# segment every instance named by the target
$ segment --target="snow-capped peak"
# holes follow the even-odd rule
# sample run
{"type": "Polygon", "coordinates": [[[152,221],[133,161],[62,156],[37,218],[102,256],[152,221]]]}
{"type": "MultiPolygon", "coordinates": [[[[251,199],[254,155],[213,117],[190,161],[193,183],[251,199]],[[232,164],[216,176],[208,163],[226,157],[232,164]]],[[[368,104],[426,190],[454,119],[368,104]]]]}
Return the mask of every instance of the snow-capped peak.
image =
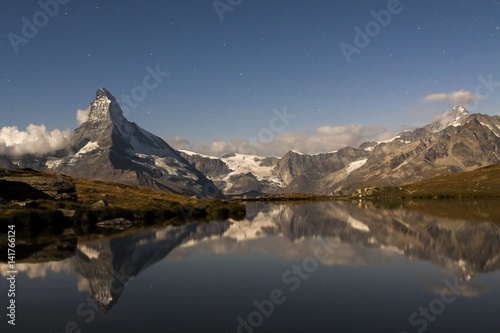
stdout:
{"type": "Polygon", "coordinates": [[[121,109],[119,105],[114,96],[109,93],[103,86],[97,90],[95,100],[91,103],[91,107],[89,115],[88,121],[92,122],[96,122],[105,119],[113,119],[114,122],[123,120],[123,114],[121,109]]]}
{"type": "Polygon", "coordinates": [[[445,114],[445,118],[442,120],[447,121],[447,122],[445,127],[453,126],[455,127],[463,125],[463,121],[469,116],[469,112],[464,108],[460,106],[459,106],[452,109],[445,114]]]}
{"type": "Polygon", "coordinates": [[[451,126],[458,127],[463,125],[470,114],[466,109],[461,106],[458,106],[448,111],[444,114],[438,117],[434,123],[430,125],[435,132],[440,131],[451,126]]]}
{"type": "Polygon", "coordinates": [[[463,115],[469,115],[469,113],[466,109],[461,106],[458,106],[454,108],[450,111],[453,111],[459,113],[463,115]]]}

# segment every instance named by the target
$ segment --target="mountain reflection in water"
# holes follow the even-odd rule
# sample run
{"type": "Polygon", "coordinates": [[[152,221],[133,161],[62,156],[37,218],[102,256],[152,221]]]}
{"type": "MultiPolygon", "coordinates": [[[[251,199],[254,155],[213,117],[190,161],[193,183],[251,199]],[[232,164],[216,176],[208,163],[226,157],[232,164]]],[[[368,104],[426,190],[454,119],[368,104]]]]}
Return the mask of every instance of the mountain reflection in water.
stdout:
{"type": "MultiPolygon", "coordinates": [[[[323,202],[299,204],[248,204],[246,219],[240,222],[230,221],[191,224],[158,228],[133,234],[78,243],[73,257],[58,261],[51,261],[50,256],[44,258],[49,262],[17,263],[19,274],[24,271],[30,278],[44,277],[48,272],[75,272],[79,275],[78,288],[89,292],[101,313],[108,313],[126,291],[126,285],[146,269],[158,263],[168,256],[173,260],[183,260],[196,248],[203,252],[221,256],[257,252],[261,255],[276,256],[288,261],[298,261],[313,253],[317,246],[317,238],[332,241],[338,245],[333,252],[320,261],[323,266],[342,266],[371,264],[402,257],[412,260],[430,263],[441,268],[464,281],[472,280],[476,274],[497,271],[500,267],[500,224],[482,221],[453,220],[423,213],[416,210],[373,208],[347,202],[323,202]]],[[[3,275],[7,270],[3,262],[0,268],[3,275]]],[[[38,253],[37,258],[44,256],[38,253]]]]}

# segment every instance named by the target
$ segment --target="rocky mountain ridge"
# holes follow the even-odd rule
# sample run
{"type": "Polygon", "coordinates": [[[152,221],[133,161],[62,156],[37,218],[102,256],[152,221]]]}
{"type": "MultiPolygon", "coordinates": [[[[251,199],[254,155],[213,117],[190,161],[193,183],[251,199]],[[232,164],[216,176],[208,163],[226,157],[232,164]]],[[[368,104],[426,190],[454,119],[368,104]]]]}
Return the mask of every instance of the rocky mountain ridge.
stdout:
{"type": "Polygon", "coordinates": [[[295,192],[325,194],[350,194],[358,188],[372,186],[400,186],[439,175],[468,171],[500,162],[500,117],[477,114],[470,114],[462,107],[456,107],[440,117],[434,122],[421,128],[403,132],[389,140],[380,142],[365,142],[359,148],[347,147],[331,153],[308,155],[289,150],[282,158],[268,158],[245,155],[235,155],[240,161],[239,165],[226,156],[221,158],[207,156],[185,151],[180,152],[192,165],[201,170],[220,187],[226,195],[265,193],[291,193],[295,192]]]}

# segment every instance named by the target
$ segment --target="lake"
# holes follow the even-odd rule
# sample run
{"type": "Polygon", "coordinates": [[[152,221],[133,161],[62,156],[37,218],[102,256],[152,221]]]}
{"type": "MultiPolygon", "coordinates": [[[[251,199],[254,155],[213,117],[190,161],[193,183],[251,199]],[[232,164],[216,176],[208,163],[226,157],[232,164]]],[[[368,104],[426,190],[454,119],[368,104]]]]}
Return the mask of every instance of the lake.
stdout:
{"type": "MultiPolygon", "coordinates": [[[[387,207],[366,203],[326,202],[289,204],[248,204],[244,221],[225,221],[143,229],[75,238],[69,230],[61,230],[55,239],[44,233],[33,233],[31,239],[16,239],[16,326],[7,324],[8,267],[4,260],[0,266],[2,281],[0,285],[3,313],[2,332],[93,332],[97,333],[150,332],[380,332],[388,333],[417,332],[500,332],[500,223],[495,223],[498,203],[450,202],[445,204],[393,206],[387,207]]],[[[7,253],[4,239],[1,253],[7,253]]]]}

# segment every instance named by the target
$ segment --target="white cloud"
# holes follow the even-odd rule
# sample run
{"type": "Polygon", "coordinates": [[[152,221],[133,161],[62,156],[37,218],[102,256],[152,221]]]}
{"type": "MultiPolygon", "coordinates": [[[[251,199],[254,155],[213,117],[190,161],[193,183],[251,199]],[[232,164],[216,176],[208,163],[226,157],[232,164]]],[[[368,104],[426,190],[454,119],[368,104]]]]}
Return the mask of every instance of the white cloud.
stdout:
{"type": "Polygon", "coordinates": [[[324,126],[317,129],[313,132],[283,132],[275,135],[272,141],[260,141],[254,142],[248,140],[215,141],[208,143],[194,143],[184,138],[177,137],[168,139],[167,140],[174,148],[182,150],[188,150],[208,155],[217,156],[221,156],[227,153],[234,153],[253,154],[261,156],[281,156],[290,150],[294,150],[307,154],[324,153],[340,149],[349,146],[357,147],[364,142],[385,140],[394,136],[387,128],[380,126],[348,125],[350,126],[324,126]]]}
{"type": "MultiPolygon", "coordinates": [[[[9,126],[0,128],[0,155],[5,155],[11,157],[17,157],[28,154],[39,155],[50,155],[58,151],[69,147],[74,133],[68,129],[63,130],[55,129],[49,132],[44,124],[36,125],[30,124],[24,131],[15,126],[9,126]]],[[[88,120],[90,108],[84,110],[78,109],[76,113],[76,119],[79,126],[88,120]]]]}
{"type": "Polygon", "coordinates": [[[16,126],[4,127],[0,129],[0,155],[5,155],[13,157],[21,156],[26,154],[43,155],[47,155],[70,146],[72,132],[68,129],[63,131],[56,129],[49,132],[44,125],[35,125],[31,124],[23,131],[19,130],[16,126]]]}
{"type": "Polygon", "coordinates": [[[90,106],[88,109],[84,110],[78,109],[77,111],[76,118],[78,125],[79,126],[88,120],[89,115],[90,111],[90,106]]]}
{"type": "MultiPolygon", "coordinates": [[[[16,263],[16,271],[19,273],[24,273],[30,279],[41,278],[45,278],[48,273],[58,273],[62,272],[69,273],[74,270],[73,265],[73,261],[71,257],[62,261],[58,261],[39,263],[32,264],[30,263],[16,263]]],[[[9,268],[7,264],[0,263],[0,275],[4,277],[9,277],[9,268]]]]}
{"type": "Polygon", "coordinates": [[[460,106],[464,106],[472,103],[478,100],[478,96],[472,92],[468,91],[462,90],[448,93],[438,93],[429,95],[423,98],[421,102],[426,103],[450,102],[455,106],[459,105],[460,106]]]}

